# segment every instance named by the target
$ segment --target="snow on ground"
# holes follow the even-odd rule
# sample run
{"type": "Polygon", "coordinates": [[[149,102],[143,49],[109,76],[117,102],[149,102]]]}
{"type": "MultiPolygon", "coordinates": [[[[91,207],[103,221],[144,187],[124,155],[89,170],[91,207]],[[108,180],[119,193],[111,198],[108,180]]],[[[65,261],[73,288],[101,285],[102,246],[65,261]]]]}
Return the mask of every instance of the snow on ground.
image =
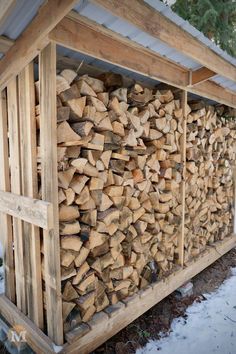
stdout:
{"type": "Polygon", "coordinates": [[[137,350],[136,354],[157,354],[155,353],[166,354],[236,354],[236,267],[232,271],[232,276],[224,282],[216,292],[209,294],[203,294],[208,299],[199,303],[195,303],[187,309],[188,320],[181,318],[173,320],[170,335],[159,340],[150,341],[144,348],[137,350]]]}

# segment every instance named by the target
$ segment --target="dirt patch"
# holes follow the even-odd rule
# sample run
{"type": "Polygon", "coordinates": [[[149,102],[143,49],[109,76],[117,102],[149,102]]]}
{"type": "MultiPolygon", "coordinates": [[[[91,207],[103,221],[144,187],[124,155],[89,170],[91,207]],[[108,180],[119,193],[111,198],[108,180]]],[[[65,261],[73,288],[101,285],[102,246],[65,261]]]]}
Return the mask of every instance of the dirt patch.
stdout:
{"type": "Polygon", "coordinates": [[[96,354],[100,353],[109,354],[132,354],[140,347],[144,346],[150,339],[159,339],[161,333],[169,333],[171,324],[174,318],[180,317],[187,318],[186,312],[186,308],[195,301],[205,301],[204,293],[209,293],[214,291],[231,275],[230,267],[236,267],[236,249],[233,249],[206,269],[192,279],[193,285],[193,295],[183,299],[177,299],[174,293],[170,295],[155,306],[101,346],[97,350],[92,353],[96,354]]]}

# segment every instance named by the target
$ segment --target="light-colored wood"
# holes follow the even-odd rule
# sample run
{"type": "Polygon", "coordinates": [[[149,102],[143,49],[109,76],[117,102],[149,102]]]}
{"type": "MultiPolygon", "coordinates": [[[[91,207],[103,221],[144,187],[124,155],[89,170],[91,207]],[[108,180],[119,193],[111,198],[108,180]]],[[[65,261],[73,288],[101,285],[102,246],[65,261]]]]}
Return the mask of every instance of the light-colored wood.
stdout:
{"type": "Polygon", "coordinates": [[[64,18],[49,35],[51,39],[64,46],[91,55],[96,58],[116,64],[122,67],[134,70],[167,83],[173,84],[177,86],[188,85],[188,72],[174,64],[168,63],[151,51],[120,36],[111,31],[88,20],[85,21],[82,16],[75,13],[70,13],[70,18],[64,18]],[[137,67],[137,61],[139,64],[137,67]]]}
{"type": "Polygon", "coordinates": [[[204,66],[229,79],[236,81],[236,73],[235,66],[230,63],[217,54],[186,31],[159,12],[154,10],[152,7],[142,0],[131,0],[128,2],[124,0],[119,1],[119,6],[117,6],[116,0],[96,0],[94,1],[113,14],[127,21],[145,32],[169,45],[171,47],[195,60],[204,66]]]}
{"type": "MultiPolygon", "coordinates": [[[[39,328],[43,329],[43,308],[42,291],[41,268],[40,236],[39,229],[31,219],[33,215],[37,218],[39,227],[50,229],[52,221],[52,204],[42,201],[20,197],[22,202],[20,207],[14,197],[16,210],[25,210],[28,205],[28,213],[30,223],[26,222],[23,223],[24,242],[24,248],[26,263],[26,284],[27,306],[27,312],[28,316],[39,328]],[[30,201],[30,205],[26,204],[30,201]]],[[[37,198],[38,194],[37,164],[36,139],[35,99],[34,74],[34,65],[32,61],[18,76],[19,98],[19,113],[20,125],[21,147],[21,158],[22,194],[27,197],[33,198],[37,198]]]]}
{"type": "Polygon", "coordinates": [[[4,24],[7,18],[16,4],[16,0],[1,0],[0,3],[0,26],[4,24]]]}
{"type": "Polygon", "coordinates": [[[90,55],[94,57],[153,78],[158,80],[200,95],[207,98],[215,100],[220,103],[236,108],[236,94],[228,90],[222,90],[222,87],[210,81],[206,81],[192,87],[189,86],[189,72],[186,70],[162,58],[152,51],[137,44],[97,24],[84,18],[75,12],[71,12],[69,16],[61,21],[50,34],[50,38],[59,44],[77,51],[90,55]],[[116,53],[122,53],[119,55],[116,53]]]}
{"type": "Polygon", "coordinates": [[[24,197],[13,193],[0,191],[0,211],[4,213],[42,228],[47,230],[51,229],[53,224],[52,219],[53,212],[52,209],[52,204],[48,202],[43,201],[29,197],[24,197]]]}
{"type": "Polygon", "coordinates": [[[215,76],[216,74],[215,72],[205,67],[203,67],[201,68],[191,72],[191,76],[190,85],[195,85],[205,81],[215,76]]]}
{"type": "MultiPolygon", "coordinates": [[[[1,241],[3,249],[3,253],[5,273],[5,294],[14,304],[15,300],[15,286],[14,265],[13,246],[12,223],[12,219],[10,215],[2,214],[0,215],[1,231],[1,241]]],[[[0,95],[0,162],[1,166],[0,189],[3,191],[10,191],[9,159],[7,129],[7,111],[6,94],[5,89],[0,95]]]]}
{"type": "MultiPolygon", "coordinates": [[[[9,82],[7,89],[8,116],[9,136],[10,165],[11,169],[11,192],[21,196],[21,173],[20,150],[19,121],[18,102],[17,81],[16,77],[9,82]]],[[[27,305],[26,304],[25,281],[25,263],[24,250],[23,235],[22,222],[20,219],[13,217],[13,234],[14,246],[15,268],[16,294],[16,302],[17,306],[22,312],[26,314],[27,305]]]]}
{"type": "Polygon", "coordinates": [[[202,82],[197,85],[192,87],[188,87],[187,90],[189,92],[194,93],[207,98],[214,100],[219,103],[225,104],[231,107],[236,108],[236,96],[235,92],[231,91],[228,89],[223,88],[219,85],[209,80],[208,81],[202,82]]]}
{"type": "Polygon", "coordinates": [[[42,199],[53,204],[53,228],[48,231],[44,230],[43,238],[44,240],[44,258],[45,276],[48,336],[58,345],[62,345],[63,341],[62,307],[61,294],[60,253],[59,230],[58,197],[57,172],[57,132],[56,127],[57,123],[56,108],[56,48],[55,44],[51,43],[40,53],[39,69],[40,91],[40,104],[41,110],[40,119],[41,135],[40,133],[41,142],[40,146],[41,150],[41,160],[42,172],[41,176],[42,190],[42,199]]]}
{"type": "Polygon", "coordinates": [[[236,164],[233,169],[233,175],[234,191],[234,232],[236,235],[236,164]]]}
{"type": "Polygon", "coordinates": [[[4,36],[0,36],[0,52],[5,54],[10,48],[14,43],[15,42],[10,39],[4,36]]]}
{"type": "Polygon", "coordinates": [[[8,51],[0,62],[0,87],[1,89],[5,87],[10,79],[19,73],[26,65],[32,61],[42,48],[44,48],[49,42],[47,35],[55,26],[73,7],[77,2],[77,0],[69,0],[65,1],[57,0],[49,0],[40,8],[38,13],[29,25],[21,35],[15,42],[15,43],[8,51]]]}
{"type": "Polygon", "coordinates": [[[181,205],[182,209],[181,214],[181,223],[179,236],[178,241],[178,250],[179,258],[178,260],[180,265],[183,266],[184,264],[184,246],[185,224],[185,198],[186,192],[185,194],[186,166],[186,140],[187,118],[187,91],[183,91],[181,97],[181,107],[183,112],[183,116],[182,125],[183,133],[181,137],[181,144],[180,149],[181,147],[182,169],[183,167],[182,173],[181,194],[181,205]]]}
{"type": "Polygon", "coordinates": [[[92,352],[96,348],[129,324],[175,290],[218,259],[230,250],[236,246],[236,235],[232,235],[224,240],[216,243],[214,247],[210,247],[204,252],[187,267],[174,272],[165,279],[153,284],[151,292],[150,288],[140,291],[130,304],[125,307],[120,309],[109,319],[100,323],[78,340],[70,344],[65,344],[61,353],[68,354],[74,354],[79,353],[83,354],[92,352]]]}
{"type": "Polygon", "coordinates": [[[29,345],[36,353],[45,354],[55,353],[52,341],[27,317],[13,304],[3,295],[0,295],[0,313],[7,321],[12,327],[17,326],[21,326],[23,331],[25,329],[25,334],[26,340],[29,345]]]}

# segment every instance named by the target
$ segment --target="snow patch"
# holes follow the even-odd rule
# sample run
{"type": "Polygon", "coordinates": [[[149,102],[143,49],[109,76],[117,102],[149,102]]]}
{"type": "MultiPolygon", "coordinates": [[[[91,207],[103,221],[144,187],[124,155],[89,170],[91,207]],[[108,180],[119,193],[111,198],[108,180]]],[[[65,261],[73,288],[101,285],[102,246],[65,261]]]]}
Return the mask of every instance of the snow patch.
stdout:
{"type": "Polygon", "coordinates": [[[187,320],[180,318],[174,320],[171,327],[171,332],[168,337],[164,337],[159,340],[152,340],[143,348],[136,351],[136,354],[152,354],[156,353],[167,354],[173,353],[178,354],[227,354],[235,354],[236,342],[236,268],[232,268],[232,276],[224,282],[216,292],[203,295],[208,299],[199,303],[195,303],[188,308],[186,312],[188,316],[187,320]]]}

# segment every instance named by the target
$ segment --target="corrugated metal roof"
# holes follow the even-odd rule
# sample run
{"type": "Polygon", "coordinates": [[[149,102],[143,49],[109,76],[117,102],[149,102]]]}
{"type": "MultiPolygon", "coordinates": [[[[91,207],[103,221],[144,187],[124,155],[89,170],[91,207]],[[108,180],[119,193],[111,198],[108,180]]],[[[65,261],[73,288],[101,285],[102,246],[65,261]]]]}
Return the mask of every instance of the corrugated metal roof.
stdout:
{"type": "MultiPolygon", "coordinates": [[[[149,49],[189,69],[194,70],[202,66],[199,63],[186,56],[152,36],[140,30],[136,27],[126,21],[115,16],[98,5],[90,2],[89,0],[80,0],[74,8],[75,11],[88,18],[123,36],[128,38],[149,49]]],[[[17,0],[15,6],[5,22],[0,27],[0,35],[4,35],[14,40],[19,36],[31,21],[44,1],[45,0],[17,0]]],[[[236,58],[231,57],[227,53],[223,51],[207,38],[200,32],[186,21],[173,12],[170,8],[158,0],[143,0],[148,4],[182,28],[232,64],[236,66],[236,58]]],[[[217,76],[212,79],[223,87],[236,91],[236,83],[221,76],[217,76]]],[[[100,65],[104,65],[108,70],[108,67],[113,68],[113,70],[126,72],[125,70],[110,64],[104,63],[91,58],[92,62],[100,65]]],[[[66,49],[67,56],[75,57],[76,54],[78,59],[80,54],[66,49]]],[[[84,61],[89,62],[89,58],[87,55],[84,61]]],[[[3,55],[0,52],[0,57],[3,55]]]]}

